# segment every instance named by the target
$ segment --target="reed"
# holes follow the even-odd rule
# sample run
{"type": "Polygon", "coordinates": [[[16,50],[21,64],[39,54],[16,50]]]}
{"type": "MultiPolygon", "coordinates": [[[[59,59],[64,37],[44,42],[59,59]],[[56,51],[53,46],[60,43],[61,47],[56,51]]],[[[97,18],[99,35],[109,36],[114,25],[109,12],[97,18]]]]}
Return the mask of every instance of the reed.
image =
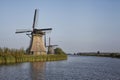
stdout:
{"type": "Polygon", "coordinates": [[[66,60],[67,59],[67,55],[62,53],[60,54],[61,53],[57,54],[57,53],[53,55],[54,54],[44,55],[31,55],[25,54],[27,53],[23,50],[25,49],[20,48],[22,49],[14,49],[4,48],[0,48],[0,64],[16,63],[25,62],[29,62],[44,61],[53,61],[62,60],[66,60]]]}

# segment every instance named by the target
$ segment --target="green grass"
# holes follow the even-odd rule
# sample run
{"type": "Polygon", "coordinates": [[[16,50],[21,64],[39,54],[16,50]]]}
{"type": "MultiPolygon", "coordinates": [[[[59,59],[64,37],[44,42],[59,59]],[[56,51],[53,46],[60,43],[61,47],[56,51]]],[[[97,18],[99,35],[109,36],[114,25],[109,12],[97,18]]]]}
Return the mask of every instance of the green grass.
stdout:
{"type": "Polygon", "coordinates": [[[61,52],[61,54],[57,54],[57,53],[53,55],[54,54],[44,55],[30,55],[26,54],[24,50],[22,49],[14,49],[4,48],[0,48],[0,64],[16,63],[23,62],[29,62],[44,61],[51,61],[66,60],[67,59],[67,55],[66,54],[62,54],[61,52]]]}

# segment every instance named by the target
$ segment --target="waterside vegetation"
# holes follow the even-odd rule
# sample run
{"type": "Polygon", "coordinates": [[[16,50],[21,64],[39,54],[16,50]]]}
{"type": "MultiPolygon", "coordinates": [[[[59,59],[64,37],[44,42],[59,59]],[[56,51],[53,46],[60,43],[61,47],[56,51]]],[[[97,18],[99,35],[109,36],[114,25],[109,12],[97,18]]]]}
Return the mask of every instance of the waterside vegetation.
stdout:
{"type": "Polygon", "coordinates": [[[25,53],[27,52],[23,49],[14,49],[4,48],[0,48],[0,64],[16,63],[23,62],[28,62],[43,61],[53,61],[62,60],[66,60],[67,59],[67,55],[61,50],[63,49],[57,48],[55,50],[55,54],[53,55],[54,54],[44,55],[29,55],[25,53]]]}
{"type": "Polygon", "coordinates": [[[120,58],[120,53],[100,53],[99,51],[96,53],[78,53],[74,55],[87,56],[93,56],[106,57],[119,58],[120,58]]]}

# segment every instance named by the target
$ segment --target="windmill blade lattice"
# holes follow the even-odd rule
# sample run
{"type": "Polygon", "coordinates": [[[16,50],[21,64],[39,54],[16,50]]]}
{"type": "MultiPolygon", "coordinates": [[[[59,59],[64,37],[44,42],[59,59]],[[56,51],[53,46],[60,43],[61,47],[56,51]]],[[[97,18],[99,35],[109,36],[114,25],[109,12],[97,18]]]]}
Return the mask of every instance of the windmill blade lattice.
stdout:
{"type": "Polygon", "coordinates": [[[33,31],[37,25],[38,19],[38,9],[35,9],[34,17],[33,22],[33,27],[32,25],[33,31]]]}

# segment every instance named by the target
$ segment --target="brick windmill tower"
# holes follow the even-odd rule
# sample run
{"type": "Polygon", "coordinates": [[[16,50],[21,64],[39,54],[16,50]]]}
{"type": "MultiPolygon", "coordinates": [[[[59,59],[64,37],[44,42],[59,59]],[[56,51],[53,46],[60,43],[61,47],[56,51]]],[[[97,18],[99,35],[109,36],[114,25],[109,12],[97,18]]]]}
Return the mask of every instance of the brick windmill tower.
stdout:
{"type": "Polygon", "coordinates": [[[18,33],[26,33],[31,39],[30,44],[28,49],[28,53],[30,54],[37,55],[46,55],[47,54],[46,51],[45,45],[43,39],[43,35],[45,35],[45,32],[48,31],[52,30],[52,28],[41,29],[37,29],[35,28],[37,23],[38,15],[38,11],[36,8],[35,10],[33,22],[32,30],[22,29],[21,31],[20,29],[15,32],[18,33]]]}

